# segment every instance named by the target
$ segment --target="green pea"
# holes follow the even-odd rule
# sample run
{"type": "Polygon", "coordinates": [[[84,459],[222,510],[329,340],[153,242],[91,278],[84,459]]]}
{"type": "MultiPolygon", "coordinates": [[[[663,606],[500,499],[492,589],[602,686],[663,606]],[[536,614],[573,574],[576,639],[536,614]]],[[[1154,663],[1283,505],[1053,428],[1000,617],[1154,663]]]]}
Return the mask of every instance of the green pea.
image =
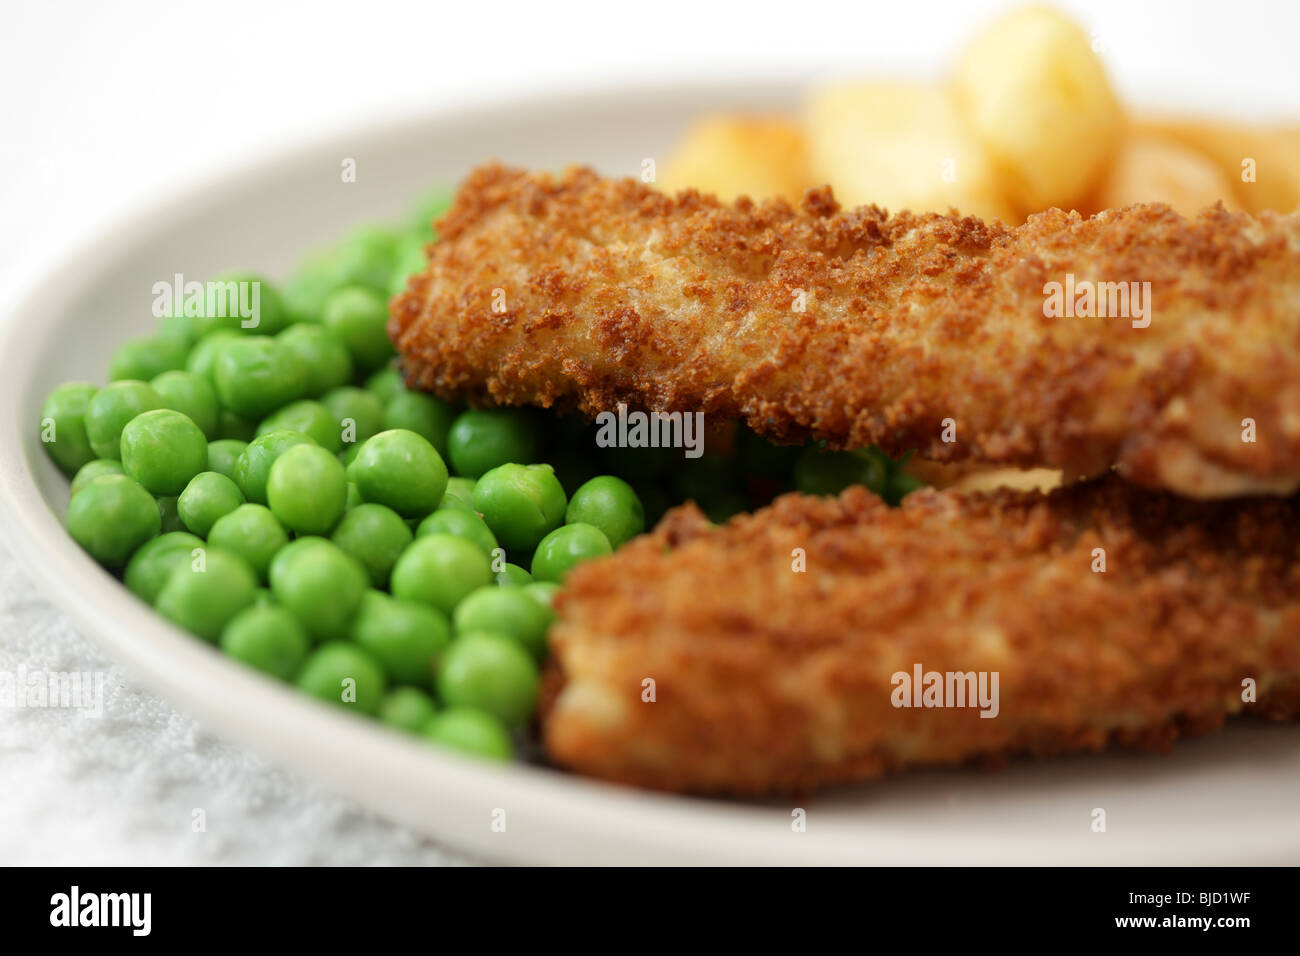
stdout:
{"type": "Polygon", "coordinates": [[[322,645],[310,654],[294,682],[299,689],[321,700],[371,715],[377,712],[387,688],[387,678],[381,665],[365,650],[352,644],[333,642],[322,645]]]}
{"type": "Polygon", "coordinates": [[[427,241],[424,236],[404,236],[395,258],[388,291],[390,298],[406,291],[410,278],[423,273],[429,264],[426,250],[427,241]]]}
{"type": "Polygon", "coordinates": [[[493,586],[477,590],[466,596],[455,609],[453,623],[457,634],[485,631],[504,634],[519,642],[535,659],[540,660],[546,655],[546,635],[553,615],[519,587],[505,588],[493,586]]]}
{"type": "Polygon", "coordinates": [[[450,628],[445,615],[426,604],[398,600],[376,590],[366,592],[353,624],[352,637],[356,644],[371,653],[396,681],[428,687],[432,682],[436,661],[450,640],[450,628]]]}
{"type": "Polygon", "coordinates": [[[159,337],[130,341],[119,347],[110,359],[108,377],[110,381],[129,380],[150,380],[167,371],[183,369],[186,361],[188,350],[184,344],[173,339],[159,337]]]}
{"type": "Polygon", "coordinates": [[[334,332],[319,325],[297,324],[287,329],[277,337],[279,342],[300,360],[306,371],[305,396],[317,397],[332,389],[346,385],[352,380],[354,371],[352,357],[346,346],[334,332]]]}
{"type": "Polygon", "coordinates": [[[266,581],[271,563],[276,554],[289,544],[288,534],[269,509],[261,504],[250,503],[241,505],[229,513],[217,519],[210,529],[208,540],[211,545],[239,555],[248,563],[261,581],[266,581]]]}
{"type": "Polygon", "coordinates": [[[262,336],[249,336],[223,344],[218,351],[215,363],[214,378],[217,394],[222,405],[241,415],[258,418],[302,396],[306,387],[306,369],[298,355],[275,339],[262,336]]]}
{"type": "Polygon", "coordinates": [[[412,208],[410,224],[416,236],[425,242],[434,241],[437,237],[433,222],[444,214],[452,201],[453,193],[444,187],[437,187],[426,192],[412,208]]]}
{"type": "Polygon", "coordinates": [[[421,521],[416,531],[417,537],[432,534],[447,534],[466,539],[474,544],[490,557],[499,545],[491,530],[480,516],[471,509],[441,505],[437,509],[421,521]]]}
{"type": "Polygon", "coordinates": [[[716,524],[724,523],[732,517],[745,511],[748,504],[743,495],[735,492],[720,492],[703,498],[698,501],[699,506],[710,521],[716,524]]]}
{"type": "Polygon", "coordinates": [[[185,369],[191,373],[206,380],[215,387],[215,371],[217,359],[224,347],[232,342],[241,340],[243,336],[238,332],[227,329],[219,329],[201,337],[192,348],[186,360],[185,369]]]}
{"type": "Polygon", "coordinates": [[[65,474],[73,474],[96,457],[116,459],[120,455],[97,455],[88,436],[86,419],[89,406],[97,391],[96,387],[87,383],[68,383],[55,388],[46,398],[41,411],[41,438],[48,455],[65,474]]]}
{"type": "Polygon", "coordinates": [[[82,488],[70,501],[66,518],[66,525],[72,537],[100,564],[109,568],[118,568],[125,564],[135,550],[161,531],[161,518],[156,502],[140,484],[127,476],[105,475],[82,488]]]}
{"type": "MultiPolygon", "coordinates": [[[[256,326],[246,330],[265,335],[275,335],[287,328],[292,321],[292,317],[284,303],[277,286],[260,276],[245,273],[232,276],[238,281],[252,282],[257,284],[257,298],[255,304],[258,311],[254,317],[257,321],[256,326]]],[[[232,277],[228,276],[227,281],[232,277]]]]}
{"type": "Polygon", "coordinates": [[[412,431],[394,429],[379,433],[367,440],[347,470],[348,479],[355,482],[364,500],[385,504],[404,517],[420,517],[434,510],[443,497],[448,475],[441,456],[427,440],[412,431]]]}
{"type": "Polygon", "coordinates": [[[438,713],[423,726],[421,733],[435,743],[474,757],[498,761],[509,761],[513,755],[513,747],[509,732],[503,723],[494,716],[476,708],[464,707],[453,707],[438,713]]]}
{"type": "Polygon", "coordinates": [[[562,523],[566,506],[564,492],[551,467],[545,464],[525,465],[511,463],[496,467],[481,477],[476,483],[473,494],[473,507],[480,513],[500,543],[511,551],[531,551],[548,534],[562,523]]]}
{"type": "Polygon", "coordinates": [[[163,534],[148,541],[137,549],[126,566],[123,579],[128,590],[149,604],[154,604],[173,570],[181,564],[190,562],[193,557],[193,550],[204,546],[203,540],[190,533],[178,531],[163,534]]]}
{"type": "Polygon", "coordinates": [[[535,660],[519,642],[509,636],[492,632],[468,632],[457,636],[442,655],[436,678],[437,696],[449,707],[466,706],[481,709],[500,719],[508,727],[518,727],[531,716],[538,696],[539,675],[535,660]]]}
{"type": "Polygon", "coordinates": [[[195,635],[210,641],[216,641],[229,621],[240,611],[254,603],[257,583],[254,573],[245,561],[236,555],[211,545],[198,548],[190,561],[179,563],[171,572],[157,599],[156,607],[162,616],[195,635]]]}
{"type": "Polygon", "coordinates": [[[320,401],[330,413],[346,447],[358,446],[383,430],[383,406],[377,396],[363,389],[346,386],[334,389],[322,396],[320,401]]]}
{"type": "Polygon", "coordinates": [[[219,407],[215,391],[207,378],[182,370],[170,370],[155,376],[150,383],[163,402],[163,407],[178,411],[188,416],[203,432],[209,441],[216,439],[219,422],[219,407]]]}
{"type": "Polygon", "coordinates": [[[241,611],[229,621],[220,636],[220,647],[228,655],[265,673],[283,680],[291,680],[298,671],[307,653],[309,644],[306,632],[296,618],[285,609],[271,605],[255,604],[241,611]]]}
{"type": "Polygon", "coordinates": [[[421,435],[442,455],[447,454],[447,435],[456,416],[453,408],[435,397],[421,392],[403,390],[389,400],[385,408],[384,428],[389,429],[406,429],[421,435]]]}
{"type": "Polygon", "coordinates": [[[215,307],[212,312],[201,317],[198,326],[201,334],[208,334],[219,329],[232,331],[243,334],[275,335],[289,323],[290,317],[275,286],[267,280],[255,274],[244,272],[228,272],[208,282],[209,289],[222,294],[212,303],[215,307]]]}
{"type": "Polygon", "coordinates": [[[120,461],[112,459],[94,459],[81,466],[77,471],[71,482],[70,494],[75,495],[83,488],[98,477],[109,474],[124,474],[120,461]]]}
{"type": "Polygon", "coordinates": [[[444,496],[443,503],[447,502],[448,497],[453,497],[467,506],[472,506],[473,492],[476,482],[472,479],[456,476],[451,476],[448,481],[444,496]]]}
{"type": "Polygon", "coordinates": [[[907,495],[926,486],[924,482],[912,475],[904,472],[896,472],[889,477],[884,497],[890,504],[897,505],[907,495]]]}
{"type": "Polygon", "coordinates": [[[418,733],[438,713],[432,697],[426,692],[416,687],[398,687],[388,692],[381,702],[377,714],[382,722],[411,733],[418,733]]]}
{"type": "Polygon", "coordinates": [[[410,529],[398,514],[384,505],[363,502],[346,512],[331,535],[331,540],[343,550],[358,560],[366,570],[374,588],[386,588],[393,568],[398,558],[414,538],[410,529]]]}
{"type": "Polygon", "coordinates": [[[603,532],[592,524],[574,523],[558,528],[546,536],[539,544],[534,554],[531,571],[535,579],[562,583],[574,566],[583,561],[612,553],[612,547],[603,532]]]}
{"type": "Polygon", "coordinates": [[[205,471],[194,476],[179,496],[178,509],[180,517],[188,530],[206,539],[217,520],[233,511],[245,502],[243,495],[233,480],[217,472],[205,471]]]}
{"type": "Polygon", "coordinates": [[[335,291],[325,301],[322,313],[322,324],[337,335],[352,355],[355,368],[360,371],[375,369],[385,364],[395,353],[387,333],[388,311],[385,296],[373,288],[353,284],[335,291]]]}
{"type": "Polygon", "coordinates": [[[157,409],[139,414],[124,426],[120,439],[121,457],[125,473],[136,480],[154,495],[175,495],[180,493],[195,475],[207,468],[207,440],[202,431],[188,416],[170,409],[157,409]]]}
{"type": "Polygon", "coordinates": [[[95,455],[101,458],[122,459],[120,443],[123,428],[140,413],[163,408],[162,399],[152,387],[145,382],[128,380],[111,383],[98,391],[90,399],[85,411],[85,431],[95,455]]]}
{"type": "Polygon", "coordinates": [[[401,373],[398,369],[390,365],[380,369],[369,376],[365,382],[365,389],[375,395],[385,406],[394,398],[406,390],[406,386],[401,373]]]}
{"type": "Polygon", "coordinates": [[[291,315],[300,323],[319,323],[325,299],[339,285],[336,265],[339,257],[336,250],[329,249],[315,253],[302,263],[282,289],[282,298],[291,315]]]}
{"type": "Polygon", "coordinates": [[[247,447],[248,442],[236,439],[220,439],[208,442],[208,468],[234,480],[236,465],[239,457],[247,447]]]}
{"type": "Polygon", "coordinates": [[[346,510],[351,510],[364,503],[359,490],[354,482],[349,481],[347,484],[347,497],[346,510]]]}
{"type": "Polygon", "coordinates": [[[346,478],[343,466],[332,452],[314,445],[302,444],[288,449],[272,463],[267,482],[268,506],[285,527],[299,534],[324,534],[334,527],[344,513],[346,505],[346,478]]]}
{"type": "Polygon", "coordinates": [[[502,571],[495,572],[496,583],[500,587],[520,587],[533,581],[530,573],[520,566],[512,563],[506,563],[502,571]]]}
{"type": "Polygon", "coordinates": [[[878,493],[883,490],[885,474],[879,459],[850,452],[828,452],[816,446],[809,446],[802,451],[794,466],[793,475],[794,488],[806,494],[819,495],[836,495],[851,485],[859,484],[865,485],[878,493]]]}
{"type": "Polygon", "coordinates": [[[520,590],[553,614],[553,607],[555,596],[561,590],[558,583],[547,581],[534,581],[523,586],[520,590]]]}
{"type": "Polygon", "coordinates": [[[391,574],[391,592],[397,598],[429,604],[450,615],[464,595],[493,582],[490,560],[478,547],[465,539],[443,534],[430,534],[416,539],[400,556],[391,574]]]}
{"type": "Polygon", "coordinates": [[[307,435],[317,444],[336,456],[343,448],[340,427],[328,409],[320,402],[309,400],[300,400],[289,404],[274,412],[262,421],[257,428],[258,435],[276,431],[296,431],[307,435]]]}
{"type": "Polygon", "coordinates": [[[171,314],[162,316],[159,321],[157,333],[158,337],[178,343],[185,348],[187,353],[199,339],[201,334],[198,317],[187,315],[182,311],[178,309],[171,314]]]}
{"type": "Polygon", "coordinates": [[[616,548],[645,530],[645,516],[641,502],[630,485],[621,479],[613,476],[599,476],[583,484],[570,499],[566,511],[566,523],[585,523],[599,528],[605,535],[612,547],[616,548]]]}
{"type": "Polygon", "coordinates": [[[398,252],[403,233],[395,228],[386,225],[368,224],[352,231],[340,245],[341,274],[346,275],[349,282],[365,285],[382,292],[388,287],[395,258],[398,252]]]}
{"type": "Polygon", "coordinates": [[[288,431],[266,433],[250,441],[236,461],[233,477],[248,501],[260,504],[267,504],[267,480],[274,461],[289,448],[304,444],[314,444],[310,437],[300,432],[288,431]]]}
{"type": "Polygon", "coordinates": [[[358,562],[327,539],[304,536],[278,551],[270,565],[269,576],[271,588],[278,602],[296,615],[313,638],[320,640],[343,639],[348,635],[351,623],[369,583],[367,574],[358,562]]]}
{"type": "MultiPolygon", "coordinates": [[[[472,506],[472,498],[463,498],[445,491],[444,495],[438,506],[438,510],[452,510],[467,511],[473,514],[477,515],[472,506]]],[[[449,478],[449,483],[454,479],[449,478]]]]}
{"type": "Polygon", "coordinates": [[[218,416],[217,439],[237,440],[245,444],[251,441],[256,435],[256,421],[237,414],[231,410],[222,408],[218,416]]]}
{"type": "Polygon", "coordinates": [[[162,534],[187,530],[179,514],[179,501],[178,496],[163,496],[156,499],[160,514],[161,524],[160,529],[162,534]]]}
{"type": "Polygon", "coordinates": [[[456,474],[477,479],[499,466],[509,463],[528,464],[535,462],[538,455],[538,428],[530,416],[518,409],[471,409],[460,414],[453,422],[447,436],[447,450],[456,474]]]}

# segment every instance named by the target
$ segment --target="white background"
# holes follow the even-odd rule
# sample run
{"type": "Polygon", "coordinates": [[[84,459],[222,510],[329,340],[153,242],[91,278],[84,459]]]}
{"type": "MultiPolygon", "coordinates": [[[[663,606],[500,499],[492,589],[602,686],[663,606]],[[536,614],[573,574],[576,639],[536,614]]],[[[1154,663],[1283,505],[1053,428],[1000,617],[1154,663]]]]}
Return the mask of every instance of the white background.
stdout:
{"type": "MultiPolygon", "coordinates": [[[[4,0],[0,54],[0,284],[17,279],[141,202],[259,153],[354,122],[545,87],[573,88],[700,76],[878,73],[939,74],[974,28],[1011,4],[898,2],[660,0],[424,3],[362,2],[60,2],[4,0]]],[[[1100,40],[1121,92],[1130,100],[1178,102],[1250,115],[1277,105],[1281,90],[1300,98],[1300,5],[1293,2],[1161,2],[1064,2],[1100,40]]]]}
{"type": "MultiPolygon", "coordinates": [[[[696,77],[821,76],[857,73],[939,75],[974,28],[1009,3],[704,2],[696,0],[434,4],[348,3],[4,2],[0,14],[0,292],[7,297],[125,211],[268,151],[354,123],[545,88],[569,90],[696,77]]],[[[259,768],[239,767],[239,754],[212,750],[234,773],[243,814],[263,817],[223,851],[157,835],[183,826],[194,798],[188,791],[213,745],[165,706],[122,685],[114,693],[131,749],[108,760],[78,749],[76,728],[54,726],[36,714],[0,715],[0,861],[323,861],[367,859],[356,852],[296,852],[322,829],[348,828],[376,860],[441,861],[436,850],[259,768]],[[279,820],[298,818],[296,837],[282,841],[279,820]]],[[[1281,105],[1300,118],[1300,5],[1290,2],[1128,2],[1065,3],[1098,38],[1121,94],[1130,102],[1163,103],[1238,116],[1271,115],[1281,105]]],[[[9,557],[0,557],[0,648],[10,660],[34,658],[58,643],[64,667],[81,666],[77,641],[53,612],[27,599],[21,571],[9,557]]]]}

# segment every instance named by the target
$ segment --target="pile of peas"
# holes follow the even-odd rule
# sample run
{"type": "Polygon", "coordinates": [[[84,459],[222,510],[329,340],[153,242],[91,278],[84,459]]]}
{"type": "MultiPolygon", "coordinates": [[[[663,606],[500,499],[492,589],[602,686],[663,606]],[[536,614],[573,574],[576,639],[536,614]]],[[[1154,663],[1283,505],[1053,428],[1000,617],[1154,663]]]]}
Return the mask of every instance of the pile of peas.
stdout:
{"type": "Polygon", "coordinates": [[[895,502],[917,484],[882,454],[774,446],[733,425],[709,435],[710,451],[690,460],[678,449],[598,449],[592,424],[531,409],[464,409],[404,386],[387,333],[387,300],[421,269],[442,195],[419,205],[407,226],[366,228],[306,263],[281,289],[249,273],[221,279],[260,282],[260,321],[246,329],[237,315],[196,316],[176,307],[152,337],[126,343],[111,358],[107,386],[67,383],[50,393],[41,412],[42,437],[51,459],[72,479],[66,526],[77,543],[161,615],[241,661],[318,697],[467,753],[507,760],[534,710],[555,592],[576,563],[610,553],[654,522],[672,502],[693,499],[717,522],[791,489],[826,495],[858,482],[895,502]]]}

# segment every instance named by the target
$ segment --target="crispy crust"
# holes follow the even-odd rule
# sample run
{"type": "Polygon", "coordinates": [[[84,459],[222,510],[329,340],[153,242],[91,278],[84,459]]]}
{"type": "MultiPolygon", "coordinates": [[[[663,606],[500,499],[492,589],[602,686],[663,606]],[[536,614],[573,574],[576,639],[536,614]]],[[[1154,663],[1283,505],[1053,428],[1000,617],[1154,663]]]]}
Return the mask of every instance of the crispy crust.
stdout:
{"type": "Polygon", "coordinates": [[[559,598],[543,712],[544,745],[554,763],[585,774],[663,790],[739,794],[807,790],[917,767],[1101,749],[1116,744],[1163,751],[1180,735],[1207,732],[1239,712],[1282,720],[1297,713],[1300,696],[1300,502],[1272,499],[1207,504],[1141,490],[1112,477],[1045,494],[1008,491],[970,495],[924,490],[892,510],[860,487],[832,500],[789,494],[761,512],[712,528],[691,505],[673,511],[654,532],[574,571],[559,598]],[[920,663],[926,671],[998,671],[1000,708],[997,718],[980,718],[976,709],[893,707],[891,675],[920,663]],[[1257,681],[1258,702],[1242,703],[1242,681],[1257,681]],[[792,552],[806,553],[806,572],[792,571],[792,552]],[[655,680],[655,702],[643,702],[644,679],[655,680]],[[1105,551],[1105,572],[1093,571],[1098,547],[1105,551]]]}
{"type": "Polygon", "coordinates": [[[722,203],[689,190],[672,199],[632,180],[605,180],[586,168],[555,177],[487,164],[470,174],[440,227],[428,267],[393,304],[390,326],[412,386],[481,403],[577,406],[591,415],[618,404],[744,418],[757,432],[788,443],[815,437],[846,448],[877,444],[894,455],[915,448],[926,458],[1060,468],[1069,476],[1095,474],[1113,465],[1135,482],[1201,497],[1290,492],[1300,485],[1300,216],[1232,214],[1219,207],[1187,221],[1160,204],[1109,211],[1088,219],[1053,209],[1016,228],[953,215],[888,215],[874,205],[841,213],[828,188],[808,192],[799,211],[782,201],[722,203]],[[1124,318],[1044,318],[1044,285],[1067,275],[1095,282],[1151,282],[1151,326],[1137,330],[1124,318]],[[1255,420],[1256,442],[1242,441],[1244,418],[1255,420]],[[955,420],[956,441],[943,441],[943,420],[955,420]],[[799,290],[806,294],[806,312],[791,308],[799,290]]]}

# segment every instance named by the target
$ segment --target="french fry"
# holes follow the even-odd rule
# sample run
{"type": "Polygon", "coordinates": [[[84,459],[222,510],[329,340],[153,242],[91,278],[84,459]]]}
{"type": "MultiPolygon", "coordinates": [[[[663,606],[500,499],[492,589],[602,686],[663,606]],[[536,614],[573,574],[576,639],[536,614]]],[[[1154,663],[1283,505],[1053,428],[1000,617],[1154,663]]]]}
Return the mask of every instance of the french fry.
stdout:
{"type": "Polygon", "coordinates": [[[778,195],[796,204],[805,190],[814,184],[808,171],[803,133],[796,122],[785,118],[718,115],[704,118],[691,128],[659,174],[657,186],[668,193],[691,187],[729,201],[743,194],[757,201],[778,195]]]}
{"type": "Polygon", "coordinates": [[[1124,139],[1113,167],[1097,193],[1095,204],[1099,209],[1116,208],[1139,202],[1165,202],[1184,216],[1193,216],[1221,199],[1228,208],[1238,208],[1237,197],[1232,184],[1217,165],[1208,158],[1178,143],[1145,133],[1137,133],[1124,139]]]}
{"type": "Polygon", "coordinates": [[[1001,187],[1022,214],[1057,206],[1067,209],[1085,201],[1107,171],[1119,145],[1123,125],[1121,111],[1102,65],[1082,28],[1058,12],[1044,7],[1028,7],[1013,11],[980,34],[964,51],[954,77],[954,88],[962,113],[990,155],[1003,183],[1001,187]]]}
{"type": "Polygon", "coordinates": [[[812,93],[806,111],[810,168],[817,180],[830,183],[838,199],[845,207],[874,203],[894,212],[903,210],[945,212],[954,206],[960,213],[1012,222],[1014,213],[1004,198],[986,154],[962,122],[948,89],[925,85],[869,82],[825,87],[812,93]]]}

